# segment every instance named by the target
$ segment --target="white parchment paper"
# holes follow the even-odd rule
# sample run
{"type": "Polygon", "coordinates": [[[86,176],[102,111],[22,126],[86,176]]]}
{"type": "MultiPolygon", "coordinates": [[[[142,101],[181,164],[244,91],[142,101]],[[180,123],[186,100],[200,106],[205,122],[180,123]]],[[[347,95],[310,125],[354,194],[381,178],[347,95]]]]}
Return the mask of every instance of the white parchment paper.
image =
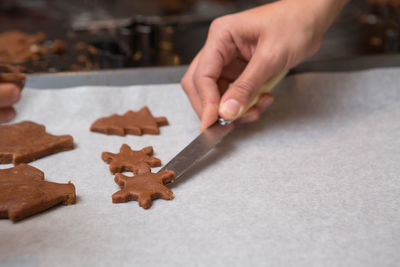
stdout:
{"type": "MultiPolygon", "coordinates": [[[[100,156],[102,151],[117,152],[124,142],[136,150],[152,144],[156,156],[166,163],[198,135],[199,122],[180,86],[176,84],[151,86],[113,87],[86,87],[52,90],[24,89],[22,101],[17,105],[18,116],[16,121],[31,120],[45,125],[51,134],[70,134],[75,138],[76,149],[46,157],[30,164],[45,172],[47,180],[58,182],[72,181],[76,186],[78,198],[76,205],[60,206],[17,223],[0,219],[0,266],[399,266],[400,259],[400,69],[381,69],[360,72],[344,73],[309,74],[287,77],[275,90],[276,101],[257,123],[240,126],[203,160],[172,186],[175,196],[173,201],[155,200],[151,209],[144,210],[135,202],[112,204],[111,195],[119,189],[100,156]],[[159,136],[152,135],[119,137],[89,132],[89,126],[97,118],[140,108],[146,104],[155,116],[167,116],[171,125],[162,128],[159,136]]],[[[4,164],[1,168],[12,167],[4,164]]]]}

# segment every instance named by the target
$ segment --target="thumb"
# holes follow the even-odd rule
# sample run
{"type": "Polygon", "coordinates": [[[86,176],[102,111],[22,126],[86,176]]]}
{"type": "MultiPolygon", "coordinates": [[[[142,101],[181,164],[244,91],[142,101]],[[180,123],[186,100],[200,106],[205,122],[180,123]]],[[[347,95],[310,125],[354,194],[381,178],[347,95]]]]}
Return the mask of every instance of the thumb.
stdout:
{"type": "MultiPolygon", "coordinates": [[[[264,56],[260,53],[264,53],[256,50],[250,61],[244,70],[238,78],[229,88],[221,98],[219,109],[219,115],[226,120],[235,120],[247,111],[248,106],[257,95],[262,86],[273,74],[278,72],[279,70],[272,60],[276,56],[268,54],[264,56]]],[[[257,50],[263,50],[262,48],[257,50]]]]}

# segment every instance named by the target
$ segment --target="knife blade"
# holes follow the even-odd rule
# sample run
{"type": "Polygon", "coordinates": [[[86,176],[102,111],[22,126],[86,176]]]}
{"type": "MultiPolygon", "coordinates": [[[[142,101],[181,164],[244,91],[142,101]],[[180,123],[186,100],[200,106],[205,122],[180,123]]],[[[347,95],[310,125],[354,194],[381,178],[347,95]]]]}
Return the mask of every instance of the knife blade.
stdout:
{"type": "MultiPolygon", "coordinates": [[[[233,130],[233,126],[230,121],[226,121],[220,118],[219,120],[210,127],[204,131],[169,162],[164,167],[159,170],[159,172],[166,170],[171,170],[175,172],[175,180],[179,178],[184,173],[192,166],[201,159],[213,148],[228,134],[233,130]]],[[[285,77],[288,72],[285,71],[272,77],[263,85],[258,94],[244,111],[243,114],[250,108],[255,105],[262,94],[268,92],[281,80],[285,77]]]]}
{"type": "Polygon", "coordinates": [[[232,124],[223,125],[218,121],[204,131],[195,139],[179,153],[168,163],[162,168],[161,168],[159,172],[166,170],[171,170],[175,172],[175,179],[177,179],[181,176],[192,166],[206,155],[213,148],[227,135],[234,129],[232,124]]]}

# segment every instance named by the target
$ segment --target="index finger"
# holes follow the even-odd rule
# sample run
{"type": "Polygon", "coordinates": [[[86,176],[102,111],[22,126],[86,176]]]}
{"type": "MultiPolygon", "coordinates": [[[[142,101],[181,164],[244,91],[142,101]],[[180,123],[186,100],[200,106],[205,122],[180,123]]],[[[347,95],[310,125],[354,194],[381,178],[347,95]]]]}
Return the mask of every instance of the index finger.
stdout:
{"type": "Polygon", "coordinates": [[[224,35],[218,34],[211,34],[211,32],[199,58],[195,71],[193,75],[195,87],[201,98],[202,107],[201,124],[201,130],[204,130],[213,124],[218,118],[218,112],[220,101],[220,94],[218,86],[218,81],[220,78],[224,68],[231,60],[233,58],[235,49],[230,40],[225,40],[224,35]]]}

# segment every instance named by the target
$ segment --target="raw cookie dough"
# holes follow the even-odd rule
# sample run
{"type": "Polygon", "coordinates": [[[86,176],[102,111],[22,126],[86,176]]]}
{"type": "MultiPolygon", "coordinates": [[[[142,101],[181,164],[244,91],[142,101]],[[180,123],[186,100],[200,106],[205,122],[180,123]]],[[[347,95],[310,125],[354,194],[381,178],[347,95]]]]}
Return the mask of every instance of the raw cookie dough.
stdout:
{"type": "Polygon", "coordinates": [[[7,169],[0,169],[0,218],[8,218],[14,222],[45,210],[60,203],[69,205],[76,202],[75,188],[72,183],[62,184],[44,181],[44,173],[40,170],[26,164],[21,164],[17,166],[7,169]]]}
{"type": "Polygon", "coordinates": [[[45,39],[45,35],[43,33],[31,34],[27,34],[20,31],[15,30],[6,32],[0,34],[0,62],[15,63],[20,63],[25,62],[31,60],[39,60],[41,56],[47,54],[47,50],[43,43],[45,39]]]}
{"type": "Polygon", "coordinates": [[[97,120],[91,125],[90,130],[94,132],[98,132],[110,135],[115,135],[124,136],[127,134],[137,135],[148,134],[159,134],[159,126],[168,125],[168,120],[164,117],[153,117],[149,109],[145,106],[136,112],[133,111],[129,111],[122,115],[115,114],[108,117],[104,117],[97,120]]]}
{"type": "Polygon", "coordinates": [[[128,177],[122,174],[117,173],[115,177],[115,182],[123,188],[112,195],[112,199],[113,203],[119,203],[126,202],[130,200],[137,200],[140,206],[147,210],[152,204],[152,200],[160,198],[167,200],[171,200],[173,197],[173,193],[170,189],[165,186],[165,184],[173,182],[175,174],[172,170],[166,170],[158,173],[149,173],[137,175],[133,177],[128,177]]]}
{"type": "Polygon", "coordinates": [[[132,171],[135,175],[140,174],[151,172],[151,167],[157,167],[161,166],[161,160],[152,156],[153,154],[153,148],[150,146],[144,148],[138,151],[132,150],[127,144],[123,144],[120,149],[120,153],[116,154],[108,152],[103,152],[101,157],[106,163],[110,164],[110,172],[114,174],[119,173],[126,171],[132,171]]]}
{"type": "Polygon", "coordinates": [[[68,135],[56,136],[46,133],[44,126],[30,121],[24,121],[19,123],[6,125],[0,125],[0,164],[5,164],[12,163],[15,165],[21,163],[25,163],[30,162],[42,157],[59,152],[72,149],[74,148],[72,136],[68,135]]]}

